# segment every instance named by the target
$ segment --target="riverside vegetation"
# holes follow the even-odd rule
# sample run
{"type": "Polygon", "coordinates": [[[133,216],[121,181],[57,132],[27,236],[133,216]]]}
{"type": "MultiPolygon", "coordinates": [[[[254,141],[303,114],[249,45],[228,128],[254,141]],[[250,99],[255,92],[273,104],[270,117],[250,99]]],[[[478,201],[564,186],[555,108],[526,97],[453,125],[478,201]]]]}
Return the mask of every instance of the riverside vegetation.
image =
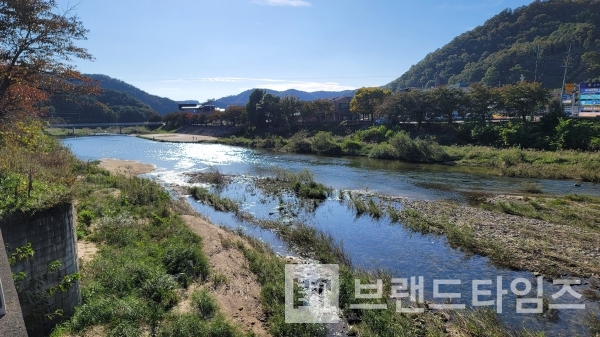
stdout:
{"type": "Polygon", "coordinates": [[[466,170],[470,167],[481,167],[487,174],[520,177],[562,179],[578,179],[595,182],[600,181],[600,155],[595,145],[600,139],[600,124],[592,121],[559,120],[557,126],[547,133],[540,132],[541,125],[535,125],[509,122],[505,123],[484,123],[476,122],[451,125],[434,124],[418,128],[413,125],[403,125],[395,127],[381,126],[373,126],[363,130],[353,131],[348,128],[339,126],[327,131],[300,131],[287,137],[274,134],[258,135],[248,137],[232,136],[218,140],[226,144],[301,153],[311,153],[325,155],[355,155],[381,159],[392,159],[420,163],[435,163],[459,166],[466,170]],[[495,143],[495,147],[486,144],[495,143]],[[539,147],[531,147],[537,143],[539,147]]]}

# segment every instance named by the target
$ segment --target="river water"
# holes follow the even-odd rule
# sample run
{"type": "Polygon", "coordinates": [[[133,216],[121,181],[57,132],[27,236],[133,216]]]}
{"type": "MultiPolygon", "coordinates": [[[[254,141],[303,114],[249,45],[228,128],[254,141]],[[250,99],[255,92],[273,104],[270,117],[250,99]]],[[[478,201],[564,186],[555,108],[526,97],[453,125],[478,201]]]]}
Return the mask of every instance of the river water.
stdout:
{"type": "MultiPolygon", "coordinates": [[[[63,140],[81,160],[95,160],[106,158],[133,160],[156,165],[158,169],[147,176],[156,179],[166,185],[187,185],[186,172],[195,172],[215,168],[223,173],[244,176],[268,176],[274,167],[296,172],[306,168],[313,172],[315,180],[336,189],[371,191],[393,196],[427,200],[449,199],[468,203],[470,193],[517,193],[524,181],[540,184],[544,193],[559,195],[573,193],[600,195],[599,184],[585,183],[580,187],[575,187],[573,181],[510,178],[486,175],[482,170],[439,165],[422,165],[355,157],[326,157],[307,155],[288,154],[214,144],[170,143],[156,142],[129,136],[98,136],[91,137],[68,138],[63,140]]],[[[357,217],[354,211],[335,198],[330,198],[310,212],[299,212],[297,218],[330,234],[343,245],[355,266],[368,269],[383,268],[398,278],[423,277],[425,298],[436,303],[444,303],[442,298],[433,299],[433,280],[460,280],[460,285],[442,285],[440,292],[458,292],[462,295],[451,303],[464,303],[469,308],[472,304],[472,280],[491,280],[490,285],[480,286],[481,290],[492,290],[493,296],[480,296],[478,300],[497,300],[496,291],[500,276],[503,289],[509,290],[503,297],[501,318],[508,327],[545,331],[548,336],[589,335],[585,318],[587,312],[600,312],[598,303],[585,302],[565,295],[555,301],[549,297],[562,289],[548,280],[543,281],[543,293],[552,303],[585,304],[586,310],[561,310],[551,319],[538,314],[516,314],[516,297],[510,286],[514,280],[525,279],[532,284],[532,295],[536,288],[536,277],[530,273],[509,270],[495,267],[484,257],[467,255],[460,251],[449,247],[443,237],[413,233],[398,225],[392,225],[386,217],[376,220],[367,216],[357,217]]],[[[241,177],[223,191],[222,195],[239,201],[245,209],[259,218],[271,218],[279,216],[274,211],[280,202],[266,197],[258,191],[248,192],[249,180],[241,177]]],[[[242,222],[232,214],[215,211],[190,199],[190,203],[201,213],[209,217],[214,223],[234,228],[238,228],[270,244],[277,253],[288,254],[290,249],[273,233],[242,222]]],[[[582,287],[572,286],[575,291],[581,292],[582,287]]],[[[524,289],[524,283],[520,283],[516,289],[524,289]]]]}

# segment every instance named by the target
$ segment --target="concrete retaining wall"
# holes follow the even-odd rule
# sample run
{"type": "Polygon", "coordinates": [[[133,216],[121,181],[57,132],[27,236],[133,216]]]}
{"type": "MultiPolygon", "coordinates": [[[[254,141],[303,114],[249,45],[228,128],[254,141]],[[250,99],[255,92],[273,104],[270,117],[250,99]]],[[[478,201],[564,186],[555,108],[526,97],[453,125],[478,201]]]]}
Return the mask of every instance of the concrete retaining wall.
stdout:
{"type": "MultiPolygon", "coordinates": [[[[0,227],[6,247],[10,253],[16,248],[24,246],[30,243],[35,253],[33,259],[21,261],[11,267],[13,273],[24,272],[27,276],[26,283],[33,279],[41,281],[41,289],[46,289],[59,283],[64,276],[78,272],[77,247],[73,205],[69,203],[31,214],[13,214],[0,220],[0,227]],[[48,275],[47,270],[49,263],[58,260],[61,264],[57,271],[48,275]],[[44,280],[46,274],[48,278],[44,280]]],[[[78,282],[65,292],[56,292],[48,301],[51,308],[60,309],[67,315],[73,312],[74,307],[80,303],[80,288],[78,282]]],[[[21,307],[27,324],[27,318],[33,309],[20,297],[21,307]]]]}

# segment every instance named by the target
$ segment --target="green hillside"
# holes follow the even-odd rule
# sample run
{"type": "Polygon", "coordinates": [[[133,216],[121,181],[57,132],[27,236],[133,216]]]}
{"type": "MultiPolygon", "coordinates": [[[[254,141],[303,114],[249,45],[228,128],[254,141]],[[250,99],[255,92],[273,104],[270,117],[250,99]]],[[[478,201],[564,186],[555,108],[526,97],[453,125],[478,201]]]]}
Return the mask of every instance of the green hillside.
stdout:
{"type": "Polygon", "coordinates": [[[56,121],[75,122],[92,122],[96,123],[113,122],[124,122],[159,121],[160,117],[155,111],[146,104],[126,93],[108,89],[102,89],[98,96],[82,96],[78,95],[60,96],[55,96],[51,98],[48,109],[51,115],[56,121]]]}
{"type": "Polygon", "coordinates": [[[530,4],[513,10],[507,9],[487,21],[483,25],[461,35],[443,47],[429,54],[400,77],[385,86],[394,91],[407,87],[425,87],[448,84],[481,82],[495,86],[519,81],[522,74],[527,81],[541,81],[547,88],[561,88],[566,61],[569,57],[569,66],[567,74],[567,82],[577,83],[583,81],[600,80],[600,0],[537,0],[530,4]]]}
{"type": "Polygon", "coordinates": [[[170,99],[153,95],[141,90],[134,86],[117,79],[112,78],[108,76],[100,74],[86,74],[86,76],[98,81],[100,86],[105,89],[109,89],[126,93],[136,98],[150,107],[161,115],[162,115],[179,110],[176,102],[170,99]]]}

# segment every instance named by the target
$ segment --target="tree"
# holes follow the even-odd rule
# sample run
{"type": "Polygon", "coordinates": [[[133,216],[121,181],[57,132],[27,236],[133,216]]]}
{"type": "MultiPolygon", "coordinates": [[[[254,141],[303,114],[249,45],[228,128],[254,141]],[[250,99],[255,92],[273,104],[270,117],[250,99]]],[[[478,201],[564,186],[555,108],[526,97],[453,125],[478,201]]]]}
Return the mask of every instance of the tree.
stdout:
{"type": "Polygon", "coordinates": [[[249,96],[249,99],[246,105],[246,112],[248,121],[251,125],[258,128],[264,127],[266,124],[266,116],[264,115],[264,111],[258,111],[257,108],[262,99],[266,94],[266,91],[262,89],[254,89],[249,96]]]}
{"type": "Polygon", "coordinates": [[[453,118],[453,113],[459,109],[464,105],[464,93],[459,89],[446,86],[434,88],[431,92],[432,101],[434,110],[441,116],[446,116],[451,123],[453,118]]]}
{"type": "Polygon", "coordinates": [[[357,89],[353,98],[350,103],[350,112],[356,114],[370,115],[370,119],[372,119],[377,107],[383,102],[385,98],[391,94],[391,91],[377,87],[362,87],[364,88],[357,89]]]}
{"type": "Polygon", "coordinates": [[[541,83],[533,83],[524,81],[513,85],[507,85],[499,89],[501,99],[502,107],[506,110],[509,115],[522,117],[523,121],[526,121],[526,115],[533,115],[537,107],[545,106],[550,96],[548,89],[543,88],[541,83]]]}
{"type": "Polygon", "coordinates": [[[332,115],[334,111],[334,106],[332,101],[327,99],[318,99],[311,102],[312,109],[313,109],[321,122],[325,119],[325,120],[329,119],[325,117],[327,117],[332,115]]]}
{"type": "Polygon", "coordinates": [[[499,98],[496,90],[488,86],[481,84],[477,83],[470,86],[469,90],[466,94],[466,103],[467,111],[473,115],[483,120],[488,116],[498,103],[499,98]]]}
{"type": "Polygon", "coordinates": [[[425,117],[426,112],[431,109],[431,103],[430,94],[427,92],[423,92],[416,90],[405,92],[398,92],[386,97],[382,103],[376,108],[376,113],[381,116],[386,115],[391,124],[395,124],[401,121],[416,121],[420,126],[425,117]]]}
{"type": "Polygon", "coordinates": [[[48,98],[48,94],[73,93],[79,90],[88,93],[95,90],[95,86],[90,86],[91,80],[81,75],[69,63],[74,58],[91,60],[92,56],[83,48],[76,46],[75,41],[86,39],[87,30],[77,16],[71,14],[72,9],[59,13],[55,0],[0,0],[0,119],[8,118],[17,113],[32,115],[39,113],[39,102],[48,98]]]}
{"type": "Polygon", "coordinates": [[[430,110],[432,105],[431,100],[431,96],[430,92],[414,91],[410,91],[405,95],[406,103],[406,108],[409,115],[411,119],[417,121],[419,128],[421,124],[425,119],[426,113],[430,110]]]}
{"type": "Polygon", "coordinates": [[[314,118],[316,119],[317,112],[314,108],[313,103],[312,101],[302,101],[302,105],[300,110],[300,114],[301,118],[303,124],[306,124],[314,118]]]}
{"type": "Polygon", "coordinates": [[[396,124],[401,121],[409,120],[409,105],[406,96],[406,92],[396,92],[386,97],[381,104],[377,106],[375,112],[377,116],[387,116],[388,120],[392,125],[396,124]]]}
{"type": "Polygon", "coordinates": [[[281,124],[281,115],[279,103],[280,103],[280,98],[272,94],[266,93],[262,98],[256,106],[257,115],[264,116],[265,124],[277,125],[281,124]]]}
{"type": "Polygon", "coordinates": [[[287,126],[289,131],[291,129],[291,125],[295,124],[296,118],[299,114],[302,108],[302,102],[298,98],[294,96],[290,96],[286,95],[283,99],[281,99],[279,103],[280,107],[279,111],[280,115],[278,119],[280,124],[283,124],[287,126]]]}
{"type": "Polygon", "coordinates": [[[246,118],[246,112],[244,107],[242,106],[228,106],[225,111],[224,114],[224,118],[229,122],[235,125],[238,124],[242,124],[243,122],[246,118]]]}

